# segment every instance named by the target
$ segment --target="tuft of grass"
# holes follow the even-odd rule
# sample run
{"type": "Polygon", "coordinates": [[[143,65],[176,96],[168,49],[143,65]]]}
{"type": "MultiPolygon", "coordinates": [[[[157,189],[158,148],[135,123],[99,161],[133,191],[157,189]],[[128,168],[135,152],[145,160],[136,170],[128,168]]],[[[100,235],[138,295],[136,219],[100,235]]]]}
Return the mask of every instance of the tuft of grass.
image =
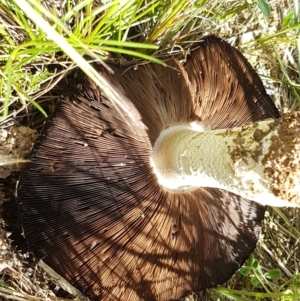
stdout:
{"type": "Polygon", "coordinates": [[[213,299],[226,297],[230,300],[241,301],[264,300],[268,299],[275,300],[300,300],[300,275],[297,270],[289,279],[284,279],[280,270],[278,269],[270,269],[265,271],[264,270],[252,253],[244,267],[241,268],[239,272],[245,277],[247,277],[252,286],[253,291],[242,289],[238,290],[225,287],[220,287],[211,290],[211,292],[213,299]]]}
{"type": "Polygon", "coordinates": [[[141,0],[113,1],[104,1],[104,4],[96,4],[93,0],[77,1],[68,0],[65,7],[60,10],[55,7],[46,7],[40,0],[17,0],[13,1],[3,0],[0,5],[3,23],[0,28],[4,44],[2,58],[0,89],[3,105],[0,122],[10,117],[15,117],[18,112],[26,109],[29,102],[39,109],[44,115],[46,114],[36,100],[35,93],[43,89],[45,93],[54,86],[57,80],[53,82],[53,78],[60,78],[75,66],[79,67],[84,70],[107,95],[113,101],[117,102],[117,98],[107,82],[94,70],[89,61],[102,61],[108,59],[125,63],[133,58],[163,64],[165,63],[154,55],[156,50],[167,45],[182,28],[192,27],[195,14],[207,1],[198,1],[188,8],[192,1],[167,1],[155,0],[149,3],[141,0]],[[53,64],[60,64],[60,73],[57,69],[51,72],[47,67],[53,64]],[[22,105],[19,111],[10,110],[17,101],[22,105]]]}
{"type": "MultiPolygon", "coordinates": [[[[0,120],[2,124],[15,120],[19,113],[32,111],[29,103],[46,115],[38,100],[41,95],[51,90],[62,77],[73,68],[81,67],[109,97],[113,101],[117,103],[118,99],[103,78],[92,68],[91,61],[103,62],[107,60],[120,64],[130,65],[149,62],[164,64],[164,60],[174,55],[184,59],[191,46],[203,36],[209,34],[217,34],[229,38],[228,33],[224,35],[224,30],[232,20],[250,12],[259,25],[257,31],[261,32],[260,37],[243,44],[241,50],[262,49],[286,46],[299,52],[299,31],[298,6],[296,1],[285,14],[282,27],[274,32],[269,30],[273,12],[267,1],[263,0],[228,1],[206,0],[154,0],[150,1],[138,0],[109,0],[98,2],[94,0],[67,0],[63,6],[60,1],[24,0],[0,0],[0,40],[2,47],[0,51],[0,101],[3,105],[0,109],[0,120]],[[259,21],[264,18],[264,25],[259,21]]],[[[289,77],[290,71],[285,72],[285,61],[281,65],[284,77],[278,80],[287,84],[293,91],[295,97],[299,99],[299,85],[289,77]]],[[[232,35],[243,35],[242,26],[232,35]]],[[[299,60],[296,64],[299,74],[299,60]]],[[[277,57],[280,63],[282,55],[277,57]]]]}
{"type": "Polygon", "coordinates": [[[250,48],[254,48],[257,50],[261,49],[262,50],[271,49],[272,53],[274,54],[281,71],[281,78],[271,78],[276,82],[284,84],[290,89],[298,104],[300,104],[300,30],[299,7],[298,1],[294,0],[290,8],[282,12],[282,18],[278,30],[271,29],[270,22],[271,22],[270,18],[274,12],[265,0],[247,0],[249,10],[255,15],[252,9],[256,4],[264,16],[262,25],[266,28],[266,34],[243,45],[243,49],[250,48]]]}

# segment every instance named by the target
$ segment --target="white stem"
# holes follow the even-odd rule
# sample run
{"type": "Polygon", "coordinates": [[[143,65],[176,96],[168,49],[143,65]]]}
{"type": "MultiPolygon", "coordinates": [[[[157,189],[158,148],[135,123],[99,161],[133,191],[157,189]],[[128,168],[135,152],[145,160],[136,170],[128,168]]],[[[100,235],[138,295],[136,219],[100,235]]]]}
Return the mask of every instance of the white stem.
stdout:
{"type": "Polygon", "coordinates": [[[154,147],[151,162],[160,184],[167,189],[175,191],[193,189],[199,187],[213,187],[227,190],[243,197],[260,203],[264,205],[279,206],[300,206],[300,113],[294,112],[285,115],[277,120],[268,120],[257,122],[238,128],[204,131],[195,130],[192,125],[181,125],[172,127],[162,132],[154,147]]]}

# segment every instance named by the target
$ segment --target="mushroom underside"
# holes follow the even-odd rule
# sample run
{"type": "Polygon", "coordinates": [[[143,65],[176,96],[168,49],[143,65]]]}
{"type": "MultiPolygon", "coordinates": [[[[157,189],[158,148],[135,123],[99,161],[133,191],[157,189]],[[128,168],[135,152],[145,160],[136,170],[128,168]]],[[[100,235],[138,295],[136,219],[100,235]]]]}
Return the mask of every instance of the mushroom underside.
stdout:
{"type": "Polygon", "coordinates": [[[117,92],[124,107],[115,106],[81,72],[68,78],[68,91],[45,126],[31,154],[31,161],[25,168],[20,179],[18,193],[21,220],[28,245],[32,252],[93,300],[146,300],[175,300],[192,290],[200,290],[225,282],[246,259],[256,245],[264,212],[263,207],[226,191],[212,188],[200,188],[180,193],[169,191],[160,186],[150,164],[150,159],[152,148],[161,131],[173,125],[194,122],[208,129],[224,128],[242,125],[248,122],[279,116],[277,109],[267,94],[258,76],[240,53],[222,40],[212,36],[207,38],[192,52],[184,66],[175,60],[170,60],[168,69],[153,63],[126,71],[113,65],[114,74],[100,70],[117,92]]]}

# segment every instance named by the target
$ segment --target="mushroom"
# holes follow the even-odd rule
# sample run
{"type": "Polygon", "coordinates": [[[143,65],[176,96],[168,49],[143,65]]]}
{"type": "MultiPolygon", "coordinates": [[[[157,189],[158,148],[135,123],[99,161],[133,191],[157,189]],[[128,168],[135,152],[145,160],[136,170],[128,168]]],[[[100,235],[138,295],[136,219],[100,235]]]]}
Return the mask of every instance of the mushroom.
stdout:
{"type": "MultiPolygon", "coordinates": [[[[198,146],[202,152],[202,142],[193,144],[193,137],[208,134],[225,140],[221,149],[212,148],[207,151],[217,151],[217,155],[206,153],[210,161],[202,162],[217,165],[216,172],[223,176],[218,166],[225,156],[222,152],[228,149],[230,161],[244,162],[243,145],[251,145],[260,139],[271,141],[265,133],[265,127],[273,127],[271,120],[261,128],[257,121],[279,117],[278,111],[266,92],[260,79],[240,52],[213,35],[204,39],[188,57],[184,66],[175,59],[170,60],[167,68],[152,63],[128,70],[111,65],[112,74],[103,69],[99,71],[109,80],[124,105],[120,108],[110,102],[93,83],[80,72],[75,76],[69,76],[66,94],[45,126],[31,154],[31,162],[27,164],[20,178],[18,189],[18,198],[22,225],[29,248],[33,253],[93,300],[136,301],[175,300],[193,290],[199,290],[223,283],[240,267],[255,247],[260,231],[260,223],[264,215],[264,206],[246,199],[251,193],[238,195],[239,191],[232,187],[227,191],[222,177],[213,183],[222,182],[215,187],[210,184],[211,175],[204,175],[198,183],[194,176],[194,164],[201,164],[201,157],[197,157],[197,162],[182,160],[191,160],[187,149],[191,143],[193,153],[199,154],[198,146]],[[242,127],[244,131],[254,130],[256,138],[244,138],[237,127],[254,122],[254,125],[242,127]],[[166,144],[168,131],[175,135],[170,144],[166,144]],[[161,147],[165,152],[163,160],[158,159],[161,147]],[[173,186],[173,180],[179,180],[179,185],[173,186]],[[240,147],[231,147],[237,142],[240,147]]],[[[233,165],[228,167],[221,163],[231,176],[233,165]]],[[[260,157],[260,152],[255,148],[255,156],[260,157]]],[[[253,157],[246,155],[245,164],[253,157]]]]}

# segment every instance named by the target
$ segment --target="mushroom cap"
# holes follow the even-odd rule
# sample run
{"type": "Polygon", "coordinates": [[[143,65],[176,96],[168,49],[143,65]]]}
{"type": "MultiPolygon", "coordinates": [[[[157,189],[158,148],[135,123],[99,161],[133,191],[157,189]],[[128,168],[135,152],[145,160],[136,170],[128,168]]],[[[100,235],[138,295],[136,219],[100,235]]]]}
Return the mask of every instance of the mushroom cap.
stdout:
{"type": "Polygon", "coordinates": [[[114,74],[100,70],[115,88],[124,107],[120,108],[110,102],[93,83],[80,72],[74,77],[69,76],[67,96],[58,105],[53,115],[47,122],[31,154],[31,161],[25,168],[21,176],[18,189],[18,197],[22,224],[28,245],[33,253],[93,300],[130,300],[161,301],[178,299],[190,291],[216,286],[226,281],[244,262],[256,245],[265,208],[224,190],[208,188],[201,188],[181,193],[168,191],[159,185],[150,164],[151,150],[161,131],[172,125],[188,122],[196,122],[208,129],[231,127],[266,118],[279,116],[277,109],[267,94],[259,78],[244,57],[227,43],[211,35],[196,46],[183,67],[176,59],[168,61],[169,67],[151,64],[128,70],[112,66],[114,74]]]}

